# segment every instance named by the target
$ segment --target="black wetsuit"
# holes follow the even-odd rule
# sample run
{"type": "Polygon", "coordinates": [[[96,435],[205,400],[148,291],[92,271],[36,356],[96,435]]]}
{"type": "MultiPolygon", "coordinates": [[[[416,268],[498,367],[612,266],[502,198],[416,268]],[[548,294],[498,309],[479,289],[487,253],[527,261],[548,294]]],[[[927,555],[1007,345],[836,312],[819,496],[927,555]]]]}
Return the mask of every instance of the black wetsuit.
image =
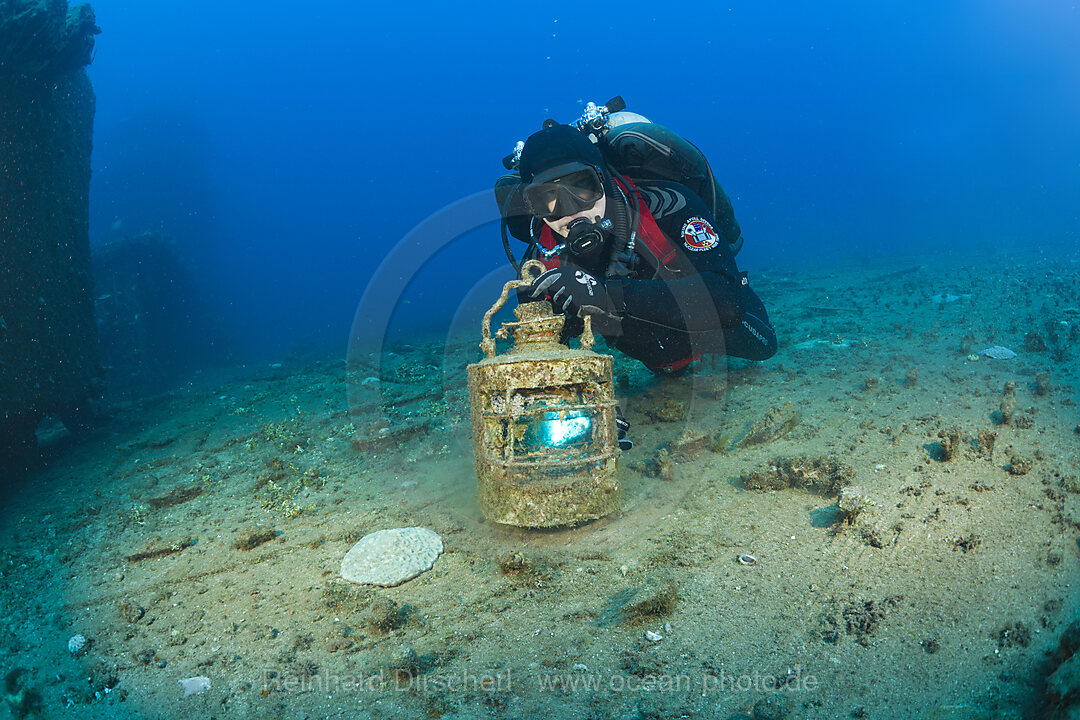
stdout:
{"type": "MultiPolygon", "coordinates": [[[[603,278],[622,319],[620,329],[604,335],[609,344],[653,369],[679,369],[706,353],[718,353],[754,360],[764,360],[776,353],[777,341],[764,306],[737,267],[728,239],[722,237],[704,201],[685,186],[670,181],[636,181],[641,218],[633,260],[623,266],[602,268],[583,266],[584,270],[603,278]],[[668,241],[662,262],[639,236],[648,230],[648,214],[668,241]]],[[[544,259],[534,243],[524,259],[544,259]]]]}

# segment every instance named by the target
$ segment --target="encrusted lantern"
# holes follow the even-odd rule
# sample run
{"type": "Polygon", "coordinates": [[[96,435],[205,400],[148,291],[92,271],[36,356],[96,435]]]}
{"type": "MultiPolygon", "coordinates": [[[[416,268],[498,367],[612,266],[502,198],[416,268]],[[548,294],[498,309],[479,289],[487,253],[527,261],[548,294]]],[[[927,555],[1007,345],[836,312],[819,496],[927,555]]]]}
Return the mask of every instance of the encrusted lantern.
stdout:
{"type": "Polygon", "coordinates": [[[553,314],[549,300],[519,304],[515,311],[517,322],[505,323],[495,336],[513,336],[513,346],[506,354],[496,355],[490,328],[491,317],[506,302],[510,290],[528,285],[545,267],[535,260],[522,266],[522,278],[506,284],[498,301],[484,316],[482,349],[486,359],[467,367],[481,511],[490,521],[522,527],[548,527],[574,525],[607,515],[618,509],[622,497],[616,471],[618,448],[611,356],[592,352],[591,318],[587,316],[579,350],[558,343],[565,317],[553,314]]]}

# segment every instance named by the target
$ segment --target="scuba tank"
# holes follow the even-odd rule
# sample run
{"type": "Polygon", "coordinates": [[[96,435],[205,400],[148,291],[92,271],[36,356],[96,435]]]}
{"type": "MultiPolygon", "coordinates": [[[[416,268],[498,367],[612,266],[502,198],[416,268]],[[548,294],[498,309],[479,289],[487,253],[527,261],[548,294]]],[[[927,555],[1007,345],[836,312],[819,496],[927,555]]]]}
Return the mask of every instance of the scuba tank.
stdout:
{"type": "MultiPolygon", "coordinates": [[[[618,95],[602,107],[589,101],[582,115],[573,125],[593,138],[598,145],[605,162],[614,172],[636,180],[665,180],[683,184],[702,198],[711,211],[718,230],[736,255],[744,242],[730,200],[717,180],[704,154],[692,143],[673,131],[638,114],[625,110],[626,104],[618,95]]],[[[496,180],[495,193],[501,212],[504,247],[512,264],[517,268],[518,264],[509,245],[507,231],[521,241],[534,242],[533,218],[529,214],[522,199],[520,177],[516,169],[525,142],[519,141],[514,152],[503,160],[504,167],[510,172],[496,180]]]]}

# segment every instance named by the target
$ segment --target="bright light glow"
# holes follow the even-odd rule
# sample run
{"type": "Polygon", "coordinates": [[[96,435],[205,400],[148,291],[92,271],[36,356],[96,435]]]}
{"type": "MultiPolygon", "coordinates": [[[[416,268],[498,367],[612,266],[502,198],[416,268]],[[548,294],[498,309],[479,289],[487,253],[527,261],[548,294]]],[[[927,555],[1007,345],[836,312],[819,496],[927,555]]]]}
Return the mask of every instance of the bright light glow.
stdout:
{"type": "Polygon", "coordinates": [[[588,413],[580,411],[548,411],[533,417],[517,446],[520,452],[533,452],[556,448],[570,448],[590,441],[592,420],[588,413]]]}
{"type": "Polygon", "coordinates": [[[577,442],[587,436],[592,422],[589,417],[582,415],[559,419],[557,413],[549,413],[548,416],[554,416],[554,419],[545,419],[541,424],[538,434],[541,443],[549,447],[563,447],[577,442]]]}

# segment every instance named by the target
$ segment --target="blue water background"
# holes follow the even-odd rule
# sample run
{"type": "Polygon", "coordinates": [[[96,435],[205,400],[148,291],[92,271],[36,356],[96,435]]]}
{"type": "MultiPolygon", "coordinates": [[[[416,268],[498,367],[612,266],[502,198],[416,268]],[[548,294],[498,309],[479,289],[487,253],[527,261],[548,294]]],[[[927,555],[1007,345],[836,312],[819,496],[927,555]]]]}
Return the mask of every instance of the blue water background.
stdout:
{"type": "MultiPolygon", "coordinates": [[[[989,0],[949,2],[525,3],[359,3],[167,2],[94,1],[102,31],[90,71],[98,99],[93,163],[91,235],[94,244],[149,229],[171,234],[194,266],[203,292],[243,356],[272,356],[302,342],[344,350],[358,302],[381,261],[410,229],[477,192],[489,193],[504,155],[548,116],[569,122],[586,102],[622,94],[633,109],[684,134],[704,150],[733,201],[747,241],[739,263],[746,270],[884,259],[945,251],[980,255],[990,246],[1031,247],[1057,253],[1077,246],[1080,230],[1080,9],[1074,3],[989,0]]],[[[509,277],[491,202],[470,205],[475,231],[424,243],[447,246],[415,278],[391,267],[383,298],[402,323],[444,323],[455,314],[472,317],[460,299],[488,302],[488,286],[509,277]]]]}

